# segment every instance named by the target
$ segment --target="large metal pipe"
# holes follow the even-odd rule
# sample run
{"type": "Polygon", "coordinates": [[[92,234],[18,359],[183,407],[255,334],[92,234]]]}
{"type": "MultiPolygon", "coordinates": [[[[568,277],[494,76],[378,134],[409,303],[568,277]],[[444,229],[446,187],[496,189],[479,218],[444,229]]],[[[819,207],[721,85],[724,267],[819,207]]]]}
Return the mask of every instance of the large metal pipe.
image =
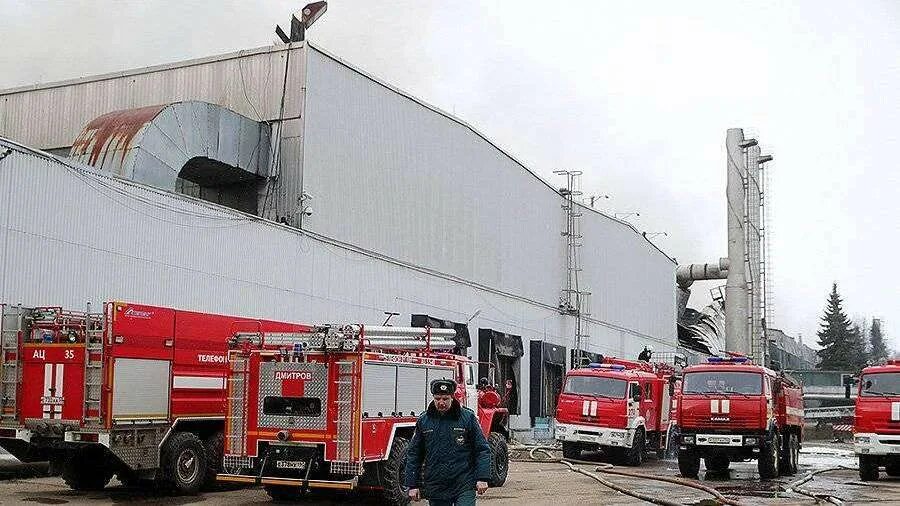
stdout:
{"type": "MultiPolygon", "coordinates": [[[[428,329],[424,327],[399,327],[387,326],[365,325],[353,326],[354,330],[358,332],[362,327],[362,334],[367,337],[401,337],[424,338],[428,329]]],[[[430,328],[430,335],[434,338],[448,338],[452,339],[456,334],[455,329],[434,328],[430,328]]]]}
{"type": "Polygon", "coordinates": [[[728,270],[729,262],[729,258],[720,258],[719,263],[695,264],[679,265],[676,270],[676,280],[679,286],[686,289],[695,281],[721,279],[726,279],[728,270]]]}
{"type": "Polygon", "coordinates": [[[762,335],[761,315],[760,306],[762,301],[761,296],[761,257],[760,185],[759,170],[760,146],[756,144],[747,149],[747,173],[746,196],[748,224],[746,236],[747,244],[747,268],[746,277],[749,282],[748,293],[749,306],[748,317],[748,338],[750,342],[751,357],[756,363],[765,364],[765,342],[762,335]]]}
{"type": "Polygon", "coordinates": [[[727,161],[727,185],[726,189],[728,236],[728,252],[729,266],[726,284],[725,311],[726,315],[726,327],[725,340],[726,350],[747,354],[750,350],[748,330],[748,297],[745,268],[746,260],[746,249],[744,217],[746,213],[744,184],[747,174],[745,164],[743,146],[744,138],[742,129],[733,128],[727,131],[726,139],[727,161]]]}

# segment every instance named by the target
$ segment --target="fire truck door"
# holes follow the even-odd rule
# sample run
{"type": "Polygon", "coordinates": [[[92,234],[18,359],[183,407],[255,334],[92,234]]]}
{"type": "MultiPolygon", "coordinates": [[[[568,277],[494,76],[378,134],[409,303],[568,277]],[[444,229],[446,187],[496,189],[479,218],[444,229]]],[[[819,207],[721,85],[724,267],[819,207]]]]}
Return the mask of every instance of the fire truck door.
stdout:
{"type": "Polygon", "coordinates": [[[128,422],[136,420],[168,419],[170,410],[170,398],[174,349],[175,310],[142,305],[117,303],[113,319],[111,355],[112,394],[110,415],[113,421],[128,422]]]}
{"type": "Polygon", "coordinates": [[[645,419],[645,426],[647,431],[654,431],[658,430],[657,424],[658,412],[656,401],[657,397],[653,391],[653,385],[651,382],[643,383],[643,392],[641,404],[642,408],[640,410],[645,419]]]}
{"type": "Polygon", "coordinates": [[[23,361],[23,375],[21,399],[22,416],[26,419],[49,419],[73,421],[81,421],[83,414],[84,344],[25,344],[22,351],[23,361]]]}
{"type": "Polygon", "coordinates": [[[474,364],[468,363],[463,363],[460,367],[462,368],[465,385],[465,390],[466,394],[465,405],[477,412],[478,394],[476,387],[475,370],[474,364]]]}
{"type": "Polygon", "coordinates": [[[662,429],[668,426],[671,408],[671,399],[668,382],[664,382],[661,386],[660,393],[661,402],[659,403],[660,423],[660,428],[662,429]]]}
{"type": "Polygon", "coordinates": [[[629,421],[638,416],[641,399],[641,388],[639,384],[635,382],[629,382],[629,393],[627,407],[627,414],[629,421]]]}

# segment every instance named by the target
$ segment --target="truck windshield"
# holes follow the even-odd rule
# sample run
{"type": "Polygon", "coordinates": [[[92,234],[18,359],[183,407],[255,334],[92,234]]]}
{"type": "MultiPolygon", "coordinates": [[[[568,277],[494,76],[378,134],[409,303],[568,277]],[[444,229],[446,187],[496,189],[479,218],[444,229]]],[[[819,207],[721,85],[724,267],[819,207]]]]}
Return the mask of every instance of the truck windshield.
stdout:
{"type": "Polygon", "coordinates": [[[762,374],[750,372],[732,372],[708,371],[706,372],[694,372],[685,374],[682,391],[686,394],[729,394],[760,395],[762,391],[762,374]]]}
{"type": "Polygon", "coordinates": [[[887,373],[873,373],[863,375],[861,379],[861,395],[866,397],[881,396],[896,396],[900,395],[900,373],[887,373]]]}
{"type": "Polygon", "coordinates": [[[579,376],[570,376],[567,380],[564,392],[570,394],[599,396],[613,398],[624,398],[626,389],[626,381],[618,379],[590,376],[579,376]]]}

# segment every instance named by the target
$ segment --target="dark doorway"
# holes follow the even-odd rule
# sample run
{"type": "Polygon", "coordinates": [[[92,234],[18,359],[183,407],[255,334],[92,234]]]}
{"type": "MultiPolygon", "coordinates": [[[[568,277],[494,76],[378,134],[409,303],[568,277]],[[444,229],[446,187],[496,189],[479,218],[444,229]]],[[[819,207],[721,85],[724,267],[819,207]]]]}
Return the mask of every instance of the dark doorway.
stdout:
{"type": "Polygon", "coordinates": [[[479,363],[479,378],[490,378],[490,368],[489,364],[493,364],[495,372],[494,384],[504,400],[504,406],[508,408],[510,414],[521,414],[520,399],[521,378],[520,369],[520,360],[524,353],[521,337],[516,335],[507,334],[488,329],[479,329],[478,349],[479,363]]]}
{"type": "Polygon", "coordinates": [[[264,179],[254,174],[212,159],[203,157],[196,157],[189,160],[180,171],[176,181],[176,191],[180,193],[256,215],[258,214],[258,192],[261,183],[264,179]]]}
{"type": "Polygon", "coordinates": [[[541,417],[552,417],[555,413],[558,397],[562,389],[566,368],[566,347],[539,340],[531,340],[530,345],[530,386],[531,392],[530,415],[534,426],[534,418],[541,417]]]}

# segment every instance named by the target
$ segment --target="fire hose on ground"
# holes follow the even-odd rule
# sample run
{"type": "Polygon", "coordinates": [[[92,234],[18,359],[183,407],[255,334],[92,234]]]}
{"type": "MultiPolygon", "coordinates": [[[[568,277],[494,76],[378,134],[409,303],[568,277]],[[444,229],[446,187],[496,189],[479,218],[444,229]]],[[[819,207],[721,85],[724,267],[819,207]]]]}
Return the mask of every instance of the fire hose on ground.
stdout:
{"type": "MultiPolygon", "coordinates": [[[[525,462],[556,463],[565,465],[569,470],[589,477],[609,488],[630,496],[655,504],[667,506],[681,505],[682,504],[639,492],[622,486],[601,477],[594,473],[600,473],[632,477],[670,483],[696,489],[712,495],[719,503],[731,506],[740,506],[744,504],[726,497],[716,489],[688,479],[655,475],[619,469],[610,464],[599,464],[595,462],[554,457],[550,452],[560,450],[553,446],[516,445],[510,447],[510,451],[528,452],[528,458],[510,459],[525,462]],[[593,473],[576,466],[587,465],[596,466],[593,473]],[[537,457],[537,453],[543,454],[546,458],[537,457]]],[[[818,474],[842,470],[854,470],[846,466],[840,466],[809,472],[802,478],[790,483],[783,493],[796,493],[813,499],[816,503],[823,501],[837,505],[844,504],[841,499],[828,495],[819,495],[800,487],[814,478],[818,474]]]]}
{"type": "Polygon", "coordinates": [[[830,495],[817,495],[805,489],[799,488],[802,485],[812,480],[814,476],[824,473],[842,470],[855,470],[854,468],[846,466],[838,466],[836,467],[828,468],[809,472],[802,478],[791,483],[787,487],[785,491],[787,493],[794,492],[811,498],[817,502],[822,501],[837,505],[843,504],[843,500],[830,495]]]}
{"type": "Polygon", "coordinates": [[[556,458],[550,452],[559,449],[551,446],[511,446],[510,451],[528,451],[529,459],[515,459],[516,460],[531,462],[558,463],[566,466],[569,470],[589,477],[609,488],[644,501],[664,506],[681,506],[683,504],[643,493],[624,487],[578,467],[577,464],[595,466],[595,472],[640,478],[671,483],[696,489],[711,494],[718,502],[732,506],[743,506],[740,502],[729,499],[713,488],[701,484],[694,481],[679,478],[659,476],[650,474],[620,470],[608,464],[598,465],[594,462],[571,459],[556,458]],[[544,454],[547,458],[540,458],[536,456],[537,451],[544,454]]]}

